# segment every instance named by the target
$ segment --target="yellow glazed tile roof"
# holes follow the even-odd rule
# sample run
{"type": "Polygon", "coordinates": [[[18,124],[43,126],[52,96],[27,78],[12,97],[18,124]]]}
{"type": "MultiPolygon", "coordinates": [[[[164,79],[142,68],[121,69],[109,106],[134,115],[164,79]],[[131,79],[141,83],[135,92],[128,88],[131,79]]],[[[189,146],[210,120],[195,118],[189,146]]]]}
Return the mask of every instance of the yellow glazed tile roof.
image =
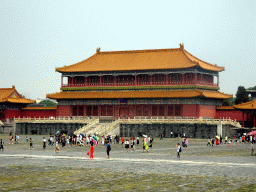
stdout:
{"type": "Polygon", "coordinates": [[[129,98],[188,98],[197,97],[201,96],[209,98],[218,98],[216,99],[230,98],[230,95],[225,94],[217,92],[205,93],[205,91],[191,90],[177,90],[173,91],[118,91],[98,92],[61,92],[47,95],[48,98],[55,99],[108,99],[129,98]]]}
{"type": "Polygon", "coordinates": [[[26,108],[22,108],[22,110],[57,110],[57,107],[24,107],[26,108]]]}
{"type": "Polygon", "coordinates": [[[18,103],[29,104],[35,103],[37,101],[33,100],[27,99],[23,97],[16,91],[15,86],[11,87],[13,88],[0,88],[0,102],[18,103]]]}
{"type": "Polygon", "coordinates": [[[201,95],[207,98],[212,98],[225,99],[232,98],[233,96],[229,94],[225,94],[220,92],[206,91],[199,91],[203,94],[201,95]]]}
{"type": "Polygon", "coordinates": [[[236,109],[232,106],[217,106],[216,109],[219,110],[233,110],[236,109]]]}
{"type": "Polygon", "coordinates": [[[236,105],[234,105],[234,108],[239,109],[245,109],[252,110],[256,110],[256,100],[254,100],[252,101],[236,105]]]}
{"type": "Polygon", "coordinates": [[[75,64],[58,68],[56,68],[56,71],[61,72],[85,72],[108,71],[121,71],[146,70],[169,69],[175,69],[190,68],[198,65],[202,68],[206,70],[217,71],[223,71],[225,67],[221,67],[207,63],[195,57],[189,53],[184,49],[184,45],[180,45],[180,48],[170,49],[141,50],[123,51],[100,52],[98,48],[96,53],[87,59],[75,64]]]}

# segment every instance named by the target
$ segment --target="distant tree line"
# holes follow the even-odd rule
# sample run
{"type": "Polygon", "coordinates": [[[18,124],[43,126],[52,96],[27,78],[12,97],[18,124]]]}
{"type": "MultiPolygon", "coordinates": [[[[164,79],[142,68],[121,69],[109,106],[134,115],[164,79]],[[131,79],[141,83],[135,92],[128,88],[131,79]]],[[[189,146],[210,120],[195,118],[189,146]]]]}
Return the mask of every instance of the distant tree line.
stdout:
{"type": "Polygon", "coordinates": [[[45,106],[46,107],[57,107],[58,105],[58,104],[49,100],[44,100],[39,103],[40,104],[41,104],[45,106]]]}
{"type": "Polygon", "coordinates": [[[237,92],[236,91],[236,96],[235,98],[225,99],[222,104],[224,106],[230,106],[239,104],[248,102],[249,100],[250,102],[250,98],[249,95],[246,90],[244,86],[239,86],[237,92]]]}

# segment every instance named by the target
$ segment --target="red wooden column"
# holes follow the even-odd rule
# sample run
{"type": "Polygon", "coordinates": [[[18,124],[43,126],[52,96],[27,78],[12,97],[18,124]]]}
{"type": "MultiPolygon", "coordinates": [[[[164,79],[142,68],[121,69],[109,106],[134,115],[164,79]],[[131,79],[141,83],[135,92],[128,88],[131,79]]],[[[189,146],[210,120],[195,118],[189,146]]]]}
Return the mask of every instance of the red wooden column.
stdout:
{"type": "Polygon", "coordinates": [[[114,76],[114,86],[118,85],[117,84],[117,78],[115,74],[114,76]]]}
{"type": "Polygon", "coordinates": [[[74,86],[74,77],[71,77],[71,86],[74,86]]]}
{"type": "Polygon", "coordinates": [[[85,77],[85,85],[88,86],[88,77],[85,77]]]}
{"type": "MultiPolygon", "coordinates": [[[[98,116],[101,116],[101,105],[98,105],[98,116]]],[[[107,114],[107,109],[106,112],[107,114]]]]}
{"type": "Polygon", "coordinates": [[[185,75],[186,74],[182,73],[182,84],[185,84],[185,75]]]}
{"type": "Polygon", "coordinates": [[[169,78],[167,77],[169,77],[167,73],[166,76],[166,84],[169,84],[169,78]]]}
{"type": "Polygon", "coordinates": [[[135,80],[134,84],[137,85],[137,75],[135,75],[135,80]]]}
{"type": "Polygon", "coordinates": [[[195,73],[195,80],[194,84],[197,84],[197,73],[195,73]]]}
{"type": "Polygon", "coordinates": [[[84,116],[87,116],[87,106],[85,104],[83,107],[84,112],[84,116]]]}
{"type": "Polygon", "coordinates": [[[150,74],[150,84],[151,86],[153,82],[152,81],[152,74],[150,74]]]}
{"type": "Polygon", "coordinates": [[[98,84],[102,85],[102,76],[100,76],[100,83],[98,84]]]}

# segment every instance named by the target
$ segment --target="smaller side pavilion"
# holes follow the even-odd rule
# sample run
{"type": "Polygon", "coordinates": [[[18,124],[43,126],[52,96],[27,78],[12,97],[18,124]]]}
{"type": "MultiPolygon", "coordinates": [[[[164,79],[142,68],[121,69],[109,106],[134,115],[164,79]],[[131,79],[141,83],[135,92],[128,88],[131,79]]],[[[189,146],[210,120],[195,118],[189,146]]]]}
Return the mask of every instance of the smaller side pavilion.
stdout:
{"type": "Polygon", "coordinates": [[[232,106],[235,108],[235,109],[240,111],[244,114],[242,116],[243,118],[242,122],[243,127],[251,127],[255,128],[256,126],[256,98],[255,100],[248,102],[232,106]]]}
{"type": "Polygon", "coordinates": [[[0,121],[8,123],[12,123],[11,122],[15,116],[16,117],[22,116],[22,112],[21,109],[24,108],[29,104],[35,103],[37,101],[25,98],[21,95],[19,94],[15,88],[15,86],[12,86],[12,88],[0,88],[0,121]]]}

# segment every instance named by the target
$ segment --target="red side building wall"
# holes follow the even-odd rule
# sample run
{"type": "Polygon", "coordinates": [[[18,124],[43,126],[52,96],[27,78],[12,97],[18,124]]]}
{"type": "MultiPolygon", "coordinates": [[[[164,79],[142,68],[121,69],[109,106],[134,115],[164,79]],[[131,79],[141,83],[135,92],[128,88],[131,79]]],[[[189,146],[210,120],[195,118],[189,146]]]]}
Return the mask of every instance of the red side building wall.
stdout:
{"type": "Polygon", "coordinates": [[[202,105],[198,105],[198,117],[210,117],[215,118],[216,116],[216,106],[210,106],[202,105]]]}
{"type": "Polygon", "coordinates": [[[37,118],[41,117],[39,118],[50,117],[56,117],[56,110],[26,110],[22,111],[22,117],[33,117],[37,118]]]}
{"type": "MultiPolygon", "coordinates": [[[[225,118],[226,120],[226,118],[238,121],[243,121],[243,113],[242,111],[230,110],[217,110],[216,113],[216,119],[225,118]]],[[[244,121],[247,121],[247,118],[246,120],[247,116],[245,114],[244,117],[244,121]]]]}
{"type": "Polygon", "coordinates": [[[12,109],[14,110],[10,109],[6,109],[5,114],[5,120],[8,119],[13,119],[15,116],[17,118],[22,116],[21,110],[17,109],[17,110],[12,109]]]}

